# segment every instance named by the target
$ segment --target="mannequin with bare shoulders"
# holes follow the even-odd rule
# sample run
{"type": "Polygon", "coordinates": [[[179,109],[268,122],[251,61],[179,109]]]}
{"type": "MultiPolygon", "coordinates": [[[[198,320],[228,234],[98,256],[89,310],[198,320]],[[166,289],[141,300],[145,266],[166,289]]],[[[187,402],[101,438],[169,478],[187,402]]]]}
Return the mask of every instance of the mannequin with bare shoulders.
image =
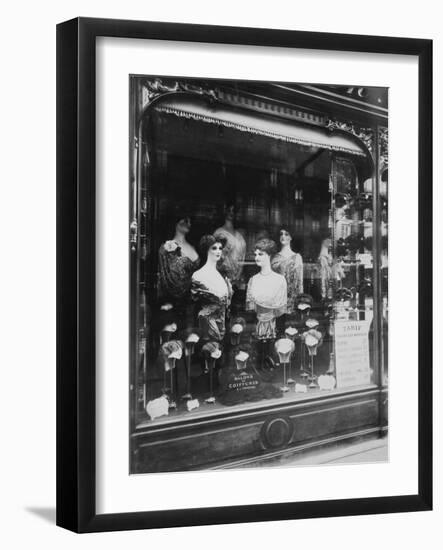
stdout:
{"type": "Polygon", "coordinates": [[[222,341],[225,335],[226,317],[232,295],[232,288],[228,278],[222,275],[218,269],[218,264],[222,257],[223,243],[212,235],[204,235],[200,241],[199,248],[201,253],[202,259],[206,260],[203,266],[192,274],[192,280],[191,291],[193,299],[198,303],[198,319],[202,340],[222,341]]]}

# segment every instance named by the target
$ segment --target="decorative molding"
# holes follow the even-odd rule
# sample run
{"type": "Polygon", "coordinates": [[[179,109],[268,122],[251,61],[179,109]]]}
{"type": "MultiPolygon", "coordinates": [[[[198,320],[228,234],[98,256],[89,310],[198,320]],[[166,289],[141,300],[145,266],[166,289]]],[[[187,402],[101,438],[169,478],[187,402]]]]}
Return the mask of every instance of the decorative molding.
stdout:
{"type": "Polygon", "coordinates": [[[389,144],[388,135],[388,127],[379,127],[380,158],[381,164],[383,165],[383,169],[386,169],[388,167],[389,159],[389,151],[388,142],[389,144]]]}
{"type": "Polygon", "coordinates": [[[326,449],[330,446],[338,443],[360,439],[378,435],[382,432],[385,434],[388,430],[387,425],[380,428],[379,426],[372,428],[355,431],[340,435],[309,442],[304,444],[290,445],[286,448],[264,451],[259,455],[251,457],[236,459],[228,462],[224,462],[222,466],[209,466],[207,470],[213,470],[237,468],[253,464],[264,463],[268,460],[283,459],[300,455],[304,452],[316,449],[326,449]]]}
{"type": "Polygon", "coordinates": [[[274,115],[287,120],[293,120],[324,127],[326,119],[325,115],[308,110],[303,110],[295,107],[287,103],[281,103],[260,97],[255,97],[251,94],[239,93],[233,91],[222,89],[217,87],[213,88],[205,87],[184,81],[172,80],[166,80],[159,78],[144,80],[142,84],[142,110],[155,100],[165,94],[184,92],[206,97],[212,101],[218,100],[222,103],[269,115],[274,115]]]}
{"type": "MultiPolygon", "coordinates": [[[[173,433],[177,430],[191,426],[196,427],[214,426],[215,424],[229,422],[234,419],[247,421],[248,419],[256,417],[257,413],[272,413],[274,417],[279,415],[286,416],[293,416],[298,409],[317,405],[319,401],[324,405],[342,402],[346,403],[343,407],[347,406],[347,401],[352,402],[359,399],[379,395],[380,391],[375,385],[371,385],[364,389],[343,389],[339,391],[335,390],[328,397],[321,393],[305,396],[301,394],[296,400],[283,405],[279,403],[279,399],[271,400],[259,405],[253,410],[249,410],[242,404],[230,408],[229,411],[216,411],[200,416],[172,421],[168,417],[166,420],[158,419],[158,424],[153,424],[148,420],[139,424],[136,429],[133,436],[138,437],[143,437],[148,434],[155,433],[173,433]]],[[[382,393],[388,389],[381,390],[382,393]]]]}
{"type": "Polygon", "coordinates": [[[268,101],[264,98],[259,97],[255,97],[251,95],[235,93],[230,91],[218,90],[217,95],[218,99],[226,104],[233,105],[265,114],[275,115],[281,118],[294,121],[302,122],[319,126],[325,126],[326,117],[322,114],[313,112],[308,109],[304,110],[294,107],[287,103],[281,103],[274,101],[268,101]]]}
{"type": "MultiPolygon", "coordinates": [[[[196,433],[195,432],[189,433],[183,436],[179,436],[173,437],[166,439],[155,440],[144,443],[138,444],[139,448],[143,448],[155,446],[160,445],[164,445],[171,442],[179,441],[183,441],[188,439],[205,438],[212,435],[238,430],[241,428],[249,428],[262,425],[260,421],[244,424],[238,424],[208,431],[204,431],[196,433]]],[[[151,435],[155,435],[156,431],[143,434],[144,436],[151,435]]]]}
{"type": "Polygon", "coordinates": [[[337,129],[351,134],[363,141],[367,147],[372,153],[373,150],[373,145],[374,133],[372,128],[365,128],[359,127],[352,122],[344,121],[340,121],[336,119],[328,118],[326,122],[326,129],[333,133],[337,129]]]}
{"type": "Polygon", "coordinates": [[[188,82],[180,81],[165,81],[160,78],[156,78],[152,80],[144,80],[142,84],[142,108],[143,110],[152,102],[163,95],[171,93],[189,93],[204,96],[211,100],[217,100],[217,94],[216,90],[202,87],[188,82]]]}
{"type": "Polygon", "coordinates": [[[133,218],[130,224],[130,235],[131,251],[134,252],[136,251],[137,240],[138,232],[138,223],[136,218],[133,218]]]}
{"type": "Polygon", "coordinates": [[[270,449],[283,448],[288,445],[292,438],[294,430],[294,425],[290,417],[275,417],[266,420],[262,426],[260,433],[260,438],[261,446],[265,449],[270,449]]]}
{"type": "MultiPolygon", "coordinates": [[[[332,132],[338,129],[349,133],[360,139],[366,146],[371,153],[374,154],[374,128],[368,127],[363,127],[351,122],[343,121],[333,118],[328,118],[326,122],[326,129],[332,132]]],[[[379,126],[380,159],[383,168],[386,168],[388,164],[388,128],[386,127],[379,126]]]]}
{"type": "MultiPolygon", "coordinates": [[[[328,117],[322,114],[296,108],[288,104],[269,101],[264,98],[258,97],[248,94],[241,94],[233,91],[201,86],[190,82],[170,79],[155,78],[143,80],[142,85],[142,110],[158,98],[166,94],[179,93],[188,93],[206,97],[211,101],[216,101],[269,115],[274,115],[284,119],[296,121],[324,127],[332,132],[338,129],[349,133],[361,140],[373,155],[374,129],[370,127],[363,127],[351,122],[328,117]]],[[[383,167],[387,167],[388,161],[388,128],[379,126],[380,159],[383,167]]]]}

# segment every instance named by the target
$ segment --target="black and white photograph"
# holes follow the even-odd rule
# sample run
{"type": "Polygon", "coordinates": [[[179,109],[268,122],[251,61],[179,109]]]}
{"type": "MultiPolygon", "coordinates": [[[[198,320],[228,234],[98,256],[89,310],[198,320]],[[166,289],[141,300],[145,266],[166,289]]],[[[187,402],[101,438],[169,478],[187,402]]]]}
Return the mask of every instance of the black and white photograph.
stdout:
{"type": "Polygon", "coordinates": [[[268,550],[278,545],[337,550],[373,550],[397,546],[409,550],[440,540],[442,520],[443,409],[439,391],[443,381],[442,294],[440,287],[443,194],[440,189],[443,110],[438,108],[441,96],[443,43],[439,4],[429,0],[404,6],[379,0],[361,6],[347,0],[304,2],[277,0],[269,4],[228,0],[219,5],[201,0],[157,2],[86,0],[5,3],[2,33],[2,238],[2,364],[1,547],[24,550],[42,540],[46,550],[151,548],[268,550]]]}
{"type": "Polygon", "coordinates": [[[129,77],[129,177],[130,364],[129,461],[131,474],[307,465],[388,462],[388,365],[389,317],[388,284],[388,88],[370,86],[240,80],[215,80],[132,73],[129,77]]]}

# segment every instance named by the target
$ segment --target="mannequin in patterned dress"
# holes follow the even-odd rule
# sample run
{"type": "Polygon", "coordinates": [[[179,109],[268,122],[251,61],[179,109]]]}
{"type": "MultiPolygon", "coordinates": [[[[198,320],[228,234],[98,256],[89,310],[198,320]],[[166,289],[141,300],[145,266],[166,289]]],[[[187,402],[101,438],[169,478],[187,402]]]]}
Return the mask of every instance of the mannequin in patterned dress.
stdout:
{"type": "Polygon", "coordinates": [[[271,262],[271,268],[276,272],[284,276],[287,283],[287,313],[292,313],[295,309],[295,301],[298,295],[303,294],[303,261],[301,255],[293,251],[291,247],[292,236],[286,228],[282,227],[279,233],[279,237],[281,248],[279,252],[272,257],[271,262]]]}
{"type": "Polygon", "coordinates": [[[198,268],[200,261],[199,257],[195,249],[186,239],[191,227],[191,221],[189,217],[182,216],[175,225],[175,231],[173,239],[169,240],[162,244],[159,250],[159,268],[158,273],[160,297],[175,299],[182,299],[188,296],[190,290],[192,273],[198,268]]]}

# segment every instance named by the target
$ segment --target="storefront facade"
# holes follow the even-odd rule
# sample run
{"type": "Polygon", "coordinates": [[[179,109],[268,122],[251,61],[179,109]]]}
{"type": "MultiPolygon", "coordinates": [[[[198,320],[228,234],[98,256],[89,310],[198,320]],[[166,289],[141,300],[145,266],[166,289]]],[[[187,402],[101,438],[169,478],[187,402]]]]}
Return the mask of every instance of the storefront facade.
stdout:
{"type": "Polygon", "coordinates": [[[365,437],[379,437],[387,432],[388,389],[387,385],[388,263],[387,129],[388,121],[386,90],[251,82],[176,80],[133,75],[130,81],[130,256],[131,288],[130,457],[131,473],[139,473],[247,466],[263,459],[365,437]]]}

